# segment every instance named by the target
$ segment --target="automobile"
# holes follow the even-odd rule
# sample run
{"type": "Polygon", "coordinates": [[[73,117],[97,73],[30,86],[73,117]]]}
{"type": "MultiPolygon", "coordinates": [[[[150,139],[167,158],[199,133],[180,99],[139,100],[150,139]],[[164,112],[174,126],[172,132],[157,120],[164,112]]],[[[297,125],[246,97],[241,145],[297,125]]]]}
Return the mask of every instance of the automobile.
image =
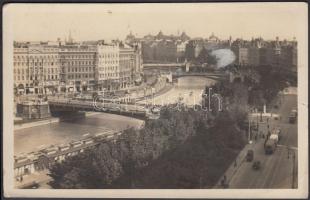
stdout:
{"type": "Polygon", "coordinates": [[[289,118],[289,123],[294,124],[296,121],[296,115],[294,113],[290,113],[289,118]]]}
{"type": "Polygon", "coordinates": [[[253,169],[255,170],[259,170],[261,166],[261,165],[260,161],[255,161],[252,166],[253,169]]]}
{"type": "Polygon", "coordinates": [[[252,150],[248,150],[248,151],[246,155],[246,160],[247,162],[251,162],[254,158],[254,151],[252,150]]]}
{"type": "Polygon", "coordinates": [[[297,109],[293,108],[295,109],[292,109],[291,114],[292,112],[294,116],[297,117],[297,109]]]}

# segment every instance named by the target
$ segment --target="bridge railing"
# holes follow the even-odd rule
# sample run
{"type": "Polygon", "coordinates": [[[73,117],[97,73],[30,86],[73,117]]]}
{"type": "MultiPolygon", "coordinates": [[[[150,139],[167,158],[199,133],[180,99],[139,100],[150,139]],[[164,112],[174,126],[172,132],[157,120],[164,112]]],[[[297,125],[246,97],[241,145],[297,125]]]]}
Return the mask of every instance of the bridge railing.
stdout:
{"type": "Polygon", "coordinates": [[[131,112],[144,112],[146,111],[146,107],[141,105],[122,104],[120,103],[105,103],[89,101],[68,100],[67,100],[49,100],[49,104],[53,106],[70,107],[80,108],[97,110],[100,111],[100,110],[104,111],[105,110],[117,110],[131,112]]]}

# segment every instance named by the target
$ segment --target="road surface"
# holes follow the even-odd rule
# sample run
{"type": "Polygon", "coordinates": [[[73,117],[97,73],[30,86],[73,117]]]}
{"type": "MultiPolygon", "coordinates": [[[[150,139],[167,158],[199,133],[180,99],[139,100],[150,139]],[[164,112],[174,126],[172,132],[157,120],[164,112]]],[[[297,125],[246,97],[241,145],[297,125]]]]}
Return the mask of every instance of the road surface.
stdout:
{"type": "Polygon", "coordinates": [[[203,77],[199,77],[189,76],[187,77],[183,77],[179,78],[177,83],[176,83],[172,89],[167,92],[149,99],[140,101],[139,103],[142,103],[158,105],[164,105],[177,103],[180,101],[185,104],[187,105],[191,105],[200,104],[201,102],[203,92],[206,86],[210,86],[214,84],[216,81],[212,79],[210,79],[203,77]]]}
{"type": "Polygon", "coordinates": [[[253,162],[247,162],[244,160],[232,177],[228,178],[229,188],[235,188],[242,189],[247,188],[251,189],[262,188],[268,188],[272,189],[281,188],[292,188],[297,186],[297,149],[297,123],[293,124],[288,124],[288,117],[290,112],[293,107],[297,108],[297,95],[286,94],[281,97],[281,104],[279,110],[274,111],[281,116],[281,120],[269,120],[270,125],[270,129],[277,126],[281,127],[282,133],[282,137],[274,154],[269,155],[265,155],[264,148],[264,139],[260,138],[249,145],[249,148],[254,150],[254,161],[258,159],[261,163],[261,170],[253,170],[252,167],[253,162]]]}

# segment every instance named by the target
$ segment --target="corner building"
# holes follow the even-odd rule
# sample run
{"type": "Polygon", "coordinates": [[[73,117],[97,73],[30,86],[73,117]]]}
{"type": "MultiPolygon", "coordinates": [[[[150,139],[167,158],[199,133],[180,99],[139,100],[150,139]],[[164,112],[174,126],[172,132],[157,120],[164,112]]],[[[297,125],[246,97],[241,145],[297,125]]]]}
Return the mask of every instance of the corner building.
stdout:
{"type": "Polygon", "coordinates": [[[95,81],[96,79],[97,88],[96,89],[100,91],[109,90],[109,91],[113,90],[117,90],[120,88],[120,84],[119,79],[120,79],[119,58],[119,48],[118,44],[105,44],[104,42],[100,42],[97,46],[97,59],[96,74],[95,81]]]}
{"type": "Polygon", "coordinates": [[[14,71],[14,89],[16,94],[50,94],[59,91],[59,62],[58,49],[57,47],[40,45],[26,45],[28,46],[14,47],[13,63],[14,71]]]}

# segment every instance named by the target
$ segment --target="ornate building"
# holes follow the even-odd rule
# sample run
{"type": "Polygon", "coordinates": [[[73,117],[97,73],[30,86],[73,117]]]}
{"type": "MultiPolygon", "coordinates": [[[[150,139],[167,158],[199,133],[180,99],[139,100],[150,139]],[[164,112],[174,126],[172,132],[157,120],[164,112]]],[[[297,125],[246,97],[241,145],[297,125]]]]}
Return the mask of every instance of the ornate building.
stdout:
{"type": "Polygon", "coordinates": [[[41,94],[57,92],[59,89],[59,57],[58,53],[59,49],[53,46],[33,45],[27,45],[29,46],[17,47],[14,48],[14,53],[13,57],[14,61],[14,84],[15,92],[19,94],[27,94],[31,93],[36,94],[41,94]]]}
{"type": "Polygon", "coordinates": [[[60,62],[61,92],[70,92],[76,91],[78,92],[92,90],[95,84],[94,78],[95,80],[96,57],[97,53],[96,52],[96,48],[93,46],[68,45],[67,45],[61,47],[59,52],[60,62]]]}

